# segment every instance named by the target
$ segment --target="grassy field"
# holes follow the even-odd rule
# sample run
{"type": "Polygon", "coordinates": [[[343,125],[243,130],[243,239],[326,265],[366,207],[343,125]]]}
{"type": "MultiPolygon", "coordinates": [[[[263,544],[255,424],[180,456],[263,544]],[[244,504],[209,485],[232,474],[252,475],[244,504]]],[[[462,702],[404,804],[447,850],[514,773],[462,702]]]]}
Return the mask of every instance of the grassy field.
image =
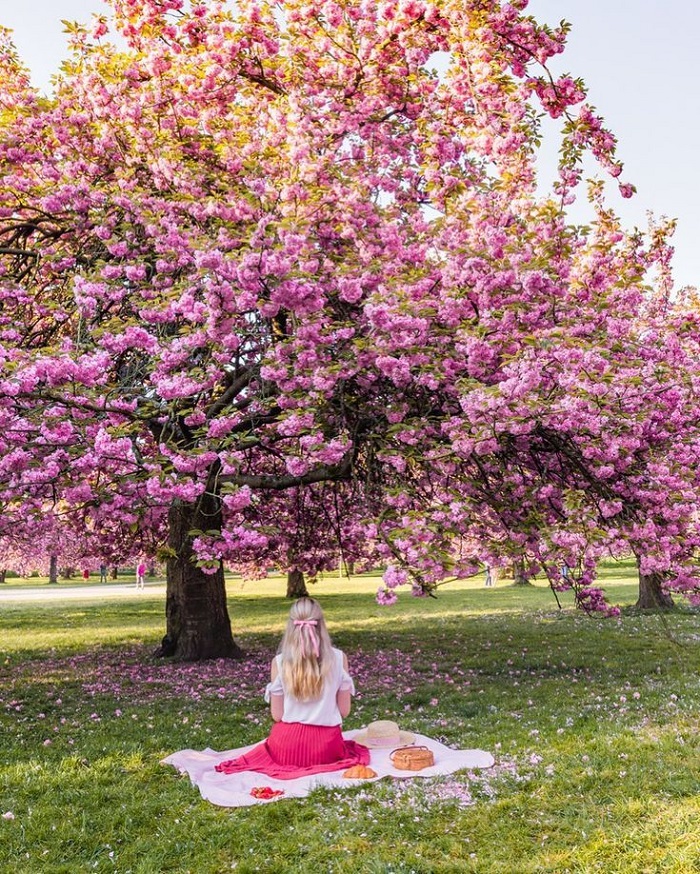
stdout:
{"type": "Polygon", "coordinates": [[[417,600],[404,593],[395,607],[381,608],[372,601],[377,579],[323,580],[312,590],[324,606],[334,641],[348,653],[359,691],[347,729],[384,717],[453,746],[487,748],[497,757],[494,769],[428,780],[386,781],[344,791],[318,790],[307,798],[238,809],[217,808],[203,801],[187,778],[158,763],[163,756],[182,747],[226,749],[263,739],[270,722],[260,694],[288,612],[283,580],[229,581],[229,604],[235,637],[248,653],[245,661],[182,665],[157,662],[149,656],[163,632],[163,592],[133,592],[116,599],[0,604],[0,872],[106,872],[219,874],[230,871],[359,874],[429,874],[443,872],[607,872],[700,872],[699,614],[683,609],[670,616],[635,614],[635,576],[628,565],[604,567],[602,576],[613,602],[627,606],[619,620],[588,618],[565,606],[561,613],[545,586],[484,588],[480,579],[444,587],[437,600],[417,600]]]}

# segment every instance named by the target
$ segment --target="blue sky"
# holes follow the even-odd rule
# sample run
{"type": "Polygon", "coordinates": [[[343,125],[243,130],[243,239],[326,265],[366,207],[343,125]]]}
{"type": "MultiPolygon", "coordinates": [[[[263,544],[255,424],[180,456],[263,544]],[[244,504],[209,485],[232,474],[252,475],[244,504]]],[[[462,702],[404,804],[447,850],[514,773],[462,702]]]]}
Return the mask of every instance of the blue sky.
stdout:
{"type": "MultiPolygon", "coordinates": [[[[678,285],[700,285],[700,217],[698,213],[700,142],[700,93],[697,70],[697,31],[700,15],[694,0],[530,0],[529,12],[539,19],[555,25],[563,18],[573,23],[567,51],[556,61],[555,70],[582,76],[588,85],[590,100],[602,113],[619,140],[619,155],[625,164],[624,179],[637,185],[638,193],[631,201],[624,201],[611,191],[612,201],[628,226],[646,226],[646,211],[677,218],[675,270],[678,285]]],[[[38,86],[48,89],[49,78],[65,55],[61,19],[86,21],[92,12],[105,8],[98,0],[0,0],[0,24],[13,28],[17,45],[38,86]]],[[[543,175],[553,172],[555,154],[544,152],[543,175]]]]}

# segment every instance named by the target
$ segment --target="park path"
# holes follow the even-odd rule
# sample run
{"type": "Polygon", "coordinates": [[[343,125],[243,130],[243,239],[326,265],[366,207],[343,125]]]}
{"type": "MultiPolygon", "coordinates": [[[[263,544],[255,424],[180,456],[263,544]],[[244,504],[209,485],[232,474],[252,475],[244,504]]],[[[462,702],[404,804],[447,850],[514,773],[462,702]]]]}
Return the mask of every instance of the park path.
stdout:
{"type": "Polygon", "coordinates": [[[137,590],[134,583],[71,586],[60,584],[53,586],[44,585],[33,587],[0,587],[0,604],[4,602],[22,602],[33,601],[54,602],[64,600],[102,600],[106,598],[130,596],[143,594],[158,595],[165,593],[165,584],[161,582],[147,583],[143,592],[137,590]]]}

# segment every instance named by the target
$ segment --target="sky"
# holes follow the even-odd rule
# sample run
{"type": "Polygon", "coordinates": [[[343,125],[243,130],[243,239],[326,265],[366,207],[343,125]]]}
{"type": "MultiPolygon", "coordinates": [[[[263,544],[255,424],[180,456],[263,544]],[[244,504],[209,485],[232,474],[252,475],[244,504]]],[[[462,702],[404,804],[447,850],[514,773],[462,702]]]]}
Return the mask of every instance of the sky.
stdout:
{"type": "MultiPolygon", "coordinates": [[[[530,0],[529,13],[554,26],[563,18],[572,24],[568,48],[555,62],[552,69],[584,78],[590,98],[619,140],[618,155],[625,164],[622,180],[634,183],[638,195],[625,202],[611,189],[612,203],[628,227],[647,227],[647,212],[679,220],[674,240],[676,284],[700,286],[700,175],[697,169],[700,158],[700,90],[697,71],[697,33],[700,17],[696,0],[530,0]]],[[[65,39],[60,19],[88,21],[92,12],[105,10],[101,0],[0,0],[0,24],[14,29],[15,43],[37,86],[48,91],[51,76],[65,56],[65,39]]],[[[542,176],[552,175],[557,157],[545,149],[542,176]]],[[[573,220],[585,220],[585,214],[572,213],[573,220]]]]}

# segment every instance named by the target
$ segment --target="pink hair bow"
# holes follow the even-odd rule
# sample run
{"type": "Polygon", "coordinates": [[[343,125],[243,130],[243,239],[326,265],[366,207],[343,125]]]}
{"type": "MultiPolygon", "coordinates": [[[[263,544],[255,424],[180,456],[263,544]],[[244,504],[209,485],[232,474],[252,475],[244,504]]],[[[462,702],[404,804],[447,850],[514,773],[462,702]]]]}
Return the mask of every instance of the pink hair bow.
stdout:
{"type": "Polygon", "coordinates": [[[309,637],[314,655],[318,658],[320,654],[320,650],[319,641],[316,629],[318,622],[314,619],[306,619],[302,620],[294,620],[294,626],[301,628],[300,629],[301,654],[303,658],[306,655],[304,643],[304,629],[306,629],[309,637]]]}

